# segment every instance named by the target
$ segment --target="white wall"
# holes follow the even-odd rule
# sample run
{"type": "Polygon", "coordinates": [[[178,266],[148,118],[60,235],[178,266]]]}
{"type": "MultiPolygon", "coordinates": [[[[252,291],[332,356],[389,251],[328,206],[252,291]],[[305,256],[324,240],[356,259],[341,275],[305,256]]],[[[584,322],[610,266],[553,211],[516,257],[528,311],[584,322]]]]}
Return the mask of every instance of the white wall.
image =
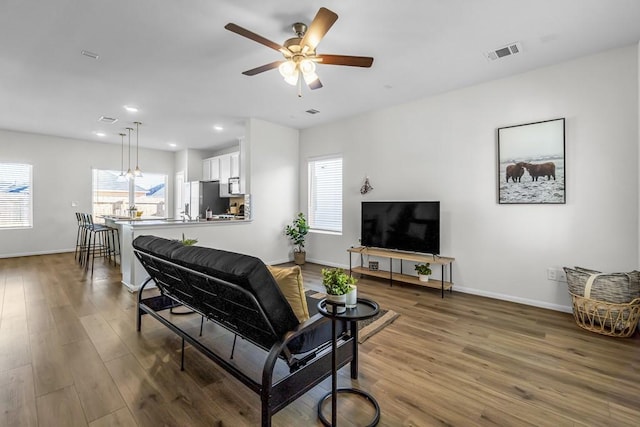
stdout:
{"type": "MultiPolygon", "coordinates": [[[[0,257],[52,253],[74,250],[77,227],[75,212],[91,212],[92,204],[92,168],[121,170],[121,144],[91,143],[72,139],[0,130],[0,162],[15,162],[33,164],[33,227],[29,229],[0,230],[0,257]],[[77,207],[71,207],[72,200],[79,202],[77,207]]],[[[169,194],[172,194],[174,156],[172,152],[145,149],[140,148],[140,166],[144,172],[168,174],[169,194]]],[[[168,212],[172,211],[172,200],[169,200],[168,212]]]]}
{"type": "Polygon", "coordinates": [[[282,263],[292,259],[292,248],[284,233],[284,228],[292,220],[298,209],[298,180],[299,168],[298,131],[293,129],[256,119],[248,120],[246,134],[243,144],[243,154],[248,157],[246,164],[250,171],[247,185],[251,194],[251,214],[252,222],[248,224],[236,224],[226,227],[201,227],[195,231],[199,234],[190,237],[199,239],[198,245],[243,253],[258,257],[268,264],[282,263]]]}
{"type": "Polygon", "coordinates": [[[455,289],[547,307],[566,310],[570,304],[566,284],[546,280],[546,269],[550,266],[580,265],[605,270],[630,270],[637,267],[639,251],[638,187],[638,47],[631,46],[572,61],[367,114],[335,123],[301,131],[300,207],[306,212],[307,189],[306,158],[333,153],[343,153],[344,185],[343,236],[315,234],[308,236],[307,258],[330,265],[348,265],[347,247],[358,244],[360,228],[360,201],[365,200],[441,200],[441,254],[456,257],[453,270],[455,289]],[[498,127],[550,119],[566,117],[567,205],[497,205],[496,131],[498,127]],[[360,196],[359,189],[366,174],[375,190],[365,196],[360,196]]]}

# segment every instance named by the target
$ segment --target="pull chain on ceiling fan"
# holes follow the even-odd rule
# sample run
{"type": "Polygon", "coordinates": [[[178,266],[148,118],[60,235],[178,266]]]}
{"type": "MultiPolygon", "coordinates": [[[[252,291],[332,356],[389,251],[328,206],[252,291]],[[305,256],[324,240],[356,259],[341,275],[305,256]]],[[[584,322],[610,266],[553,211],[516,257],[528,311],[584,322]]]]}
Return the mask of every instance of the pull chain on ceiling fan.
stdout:
{"type": "Polygon", "coordinates": [[[243,72],[244,75],[253,76],[266,71],[277,68],[287,83],[298,87],[298,96],[301,96],[302,79],[310,89],[314,90],[323,87],[316,72],[316,63],[331,65],[351,66],[369,68],[373,62],[373,58],[369,57],[325,54],[317,54],[316,49],[320,42],[338,18],[337,14],[323,7],[318,12],[308,28],[304,23],[293,23],[293,30],[297,36],[285,41],[283,45],[278,44],[246,29],[232,23],[226,24],[225,29],[269,47],[282,53],[285,59],[266,64],[243,72]]]}

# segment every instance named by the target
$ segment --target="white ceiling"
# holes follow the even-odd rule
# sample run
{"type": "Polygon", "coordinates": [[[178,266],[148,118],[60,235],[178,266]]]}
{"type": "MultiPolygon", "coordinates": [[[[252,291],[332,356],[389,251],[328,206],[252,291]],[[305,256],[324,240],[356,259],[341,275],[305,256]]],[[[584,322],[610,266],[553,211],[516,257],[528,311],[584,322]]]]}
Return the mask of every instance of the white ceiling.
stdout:
{"type": "Polygon", "coordinates": [[[168,150],[221,147],[234,142],[244,133],[244,118],[254,117],[300,129],[540,67],[611,48],[637,43],[640,38],[640,1],[636,0],[339,0],[315,1],[195,0],[1,0],[0,5],[0,128],[94,141],[121,143],[118,134],[135,120],[141,121],[140,146],[168,150]],[[335,11],[340,17],[317,48],[319,53],[367,56],[376,58],[371,69],[319,64],[318,73],[325,88],[313,91],[304,88],[302,98],[297,97],[295,87],[286,84],[275,69],[249,78],[240,72],[281,59],[280,53],[223,29],[230,21],[278,43],[293,36],[290,26],[297,20],[309,24],[321,5],[335,11]],[[522,43],[523,53],[492,62],[485,59],[484,52],[518,41],[522,43]],[[120,119],[110,126],[97,121],[103,115],[120,119]],[[81,55],[83,49],[99,54],[98,61],[81,55]],[[134,104],[141,110],[130,114],[122,106],[134,104]],[[304,112],[310,107],[321,111],[314,116],[304,112]],[[217,133],[212,127],[218,123],[225,129],[217,133]],[[103,130],[107,135],[101,138],[93,134],[103,130]]]}

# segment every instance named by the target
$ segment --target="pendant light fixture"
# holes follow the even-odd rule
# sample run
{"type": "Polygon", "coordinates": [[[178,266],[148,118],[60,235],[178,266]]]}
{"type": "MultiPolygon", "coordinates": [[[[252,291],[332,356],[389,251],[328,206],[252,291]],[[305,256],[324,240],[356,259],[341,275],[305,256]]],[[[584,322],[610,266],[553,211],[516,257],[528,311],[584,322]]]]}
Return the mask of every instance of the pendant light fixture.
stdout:
{"type": "Polygon", "coordinates": [[[137,121],[133,123],[136,125],[136,167],[134,173],[135,177],[143,177],[142,172],[139,166],[139,127],[142,123],[137,121]]]}
{"type": "Polygon", "coordinates": [[[133,128],[129,127],[125,129],[128,131],[128,149],[129,153],[128,156],[128,170],[126,174],[126,178],[130,180],[131,179],[132,179],[134,175],[133,174],[130,167],[131,165],[131,140],[130,135],[133,128]]]}
{"type": "Polygon", "coordinates": [[[120,182],[127,180],[124,172],[124,165],[123,161],[124,155],[124,139],[125,133],[118,133],[121,137],[121,172],[117,179],[120,182]]]}

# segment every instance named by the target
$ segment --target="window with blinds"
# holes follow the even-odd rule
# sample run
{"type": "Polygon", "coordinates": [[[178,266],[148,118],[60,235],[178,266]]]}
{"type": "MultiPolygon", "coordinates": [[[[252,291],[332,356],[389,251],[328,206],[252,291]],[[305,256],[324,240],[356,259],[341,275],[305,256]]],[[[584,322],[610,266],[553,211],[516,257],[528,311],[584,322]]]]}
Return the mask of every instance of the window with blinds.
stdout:
{"type": "Polygon", "coordinates": [[[330,158],[313,159],[308,162],[309,184],[309,201],[308,211],[310,229],[322,231],[342,232],[342,157],[332,157],[330,158]]]}
{"type": "Polygon", "coordinates": [[[0,163],[0,228],[27,228],[33,226],[32,203],[33,188],[32,187],[32,165],[27,164],[7,163],[0,163]]]}
{"type": "Polygon", "coordinates": [[[167,194],[166,187],[168,176],[161,174],[146,173],[141,177],[135,177],[129,180],[122,176],[120,171],[94,169],[92,183],[92,200],[94,221],[100,222],[100,216],[129,216],[131,212],[130,208],[135,206],[135,210],[145,217],[153,216],[166,217],[167,194]]]}

